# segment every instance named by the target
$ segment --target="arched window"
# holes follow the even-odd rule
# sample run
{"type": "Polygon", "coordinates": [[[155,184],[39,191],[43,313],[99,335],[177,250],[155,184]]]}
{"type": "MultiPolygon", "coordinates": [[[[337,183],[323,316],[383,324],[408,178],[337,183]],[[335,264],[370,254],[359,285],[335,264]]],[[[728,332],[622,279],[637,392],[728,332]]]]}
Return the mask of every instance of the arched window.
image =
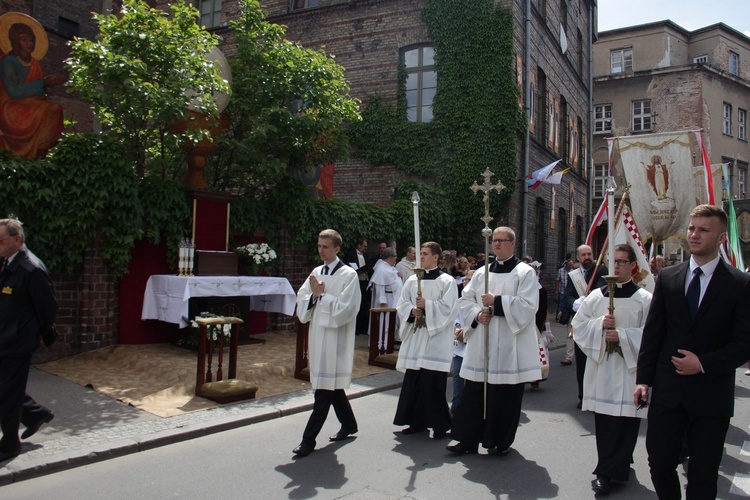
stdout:
{"type": "Polygon", "coordinates": [[[406,76],[406,91],[407,117],[410,122],[430,122],[433,117],[433,103],[436,91],[437,77],[434,65],[434,48],[430,46],[421,46],[403,51],[406,76]]]}

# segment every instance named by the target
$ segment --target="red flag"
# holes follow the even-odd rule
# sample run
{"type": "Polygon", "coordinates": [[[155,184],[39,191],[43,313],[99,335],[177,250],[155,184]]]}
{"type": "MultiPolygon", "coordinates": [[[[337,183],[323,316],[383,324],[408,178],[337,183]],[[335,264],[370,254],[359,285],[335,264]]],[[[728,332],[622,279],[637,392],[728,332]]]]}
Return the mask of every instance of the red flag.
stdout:
{"type": "Polygon", "coordinates": [[[712,171],[710,161],[702,139],[701,131],[697,130],[694,131],[699,145],[704,166],[705,183],[706,183],[708,205],[715,205],[714,189],[712,171]]]}
{"type": "Polygon", "coordinates": [[[586,245],[591,246],[596,228],[601,225],[603,221],[607,220],[608,216],[607,209],[607,200],[606,196],[603,200],[601,205],[594,217],[586,238],[586,245]]]}

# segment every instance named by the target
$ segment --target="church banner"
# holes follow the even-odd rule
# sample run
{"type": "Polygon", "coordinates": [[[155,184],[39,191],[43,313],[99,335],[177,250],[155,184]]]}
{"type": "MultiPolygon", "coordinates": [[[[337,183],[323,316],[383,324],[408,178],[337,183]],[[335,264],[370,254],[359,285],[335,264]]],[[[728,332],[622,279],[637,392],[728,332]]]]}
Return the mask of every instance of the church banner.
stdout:
{"type": "Polygon", "coordinates": [[[690,130],[680,132],[618,137],[614,138],[614,170],[620,187],[625,183],[630,185],[629,195],[633,216],[637,223],[644,241],[652,237],[658,243],[677,237],[684,238],[689,220],[689,213],[698,204],[690,142],[690,130]]]}

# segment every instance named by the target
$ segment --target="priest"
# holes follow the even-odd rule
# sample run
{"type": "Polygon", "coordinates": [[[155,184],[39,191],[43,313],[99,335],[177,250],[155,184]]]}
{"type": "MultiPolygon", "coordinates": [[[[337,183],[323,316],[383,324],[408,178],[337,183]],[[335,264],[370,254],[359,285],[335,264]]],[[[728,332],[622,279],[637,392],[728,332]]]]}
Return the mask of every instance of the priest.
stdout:
{"type": "Polygon", "coordinates": [[[542,378],[535,319],[539,300],[538,281],[534,269],[515,257],[515,233],[510,227],[497,227],[492,234],[492,248],[496,258],[487,268],[479,268],[463,291],[460,301],[460,313],[464,326],[464,334],[467,344],[460,376],[466,380],[461,398],[454,414],[452,436],[458,443],[447,447],[448,451],[457,455],[477,453],[479,444],[500,457],[510,454],[520,419],[524,385],[542,378]],[[486,401],[484,395],[485,379],[487,383],[486,401]],[[487,276],[487,290],[485,290],[485,276],[487,276]],[[486,341],[490,348],[485,350],[486,341]]]}
{"type": "Polygon", "coordinates": [[[451,426],[451,417],[446,398],[447,375],[450,369],[456,316],[458,309],[458,291],[454,280],[450,275],[439,271],[438,264],[442,249],[437,242],[428,242],[421,245],[420,258],[424,276],[418,281],[417,275],[410,276],[404,285],[397,307],[402,342],[399,352],[396,368],[405,374],[394,420],[395,425],[408,425],[400,432],[407,435],[433,430],[433,438],[444,438],[451,426]],[[421,296],[417,293],[421,285],[421,296]]]}
{"type": "Polygon", "coordinates": [[[597,476],[593,486],[595,492],[605,494],[611,490],[611,480],[625,481],[629,479],[630,466],[639,431],[640,421],[648,415],[646,409],[638,409],[633,403],[632,395],[635,391],[636,367],[644,325],[651,301],[651,293],[635,284],[631,278],[638,269],[635,251],[628,245],[617,245],[614,254],[614,271],[617,279],[612,302],[607,286],[593,290],[586,298],[571,322],[575,342],[587,356],[583,386],[582,410],[594,412],[595,431],[598,461],[593,473],[597,476]],[[614,315],[609,310],[611,301],[614,306],[614,315]]]}
{"type": "MultiPolygon", "coordinates": [[[[380,259],[375,265],[368,287],[371,292],[371,308],[381,308],[385,307],[392,308],[396,307],[399,298],[401,293],[402,283],[395,266],[396,265],[397,253],[395,248],[389,247],[383,251],[380,259]]],[[[369,332],[370,336],[374,334],[378,335],[380,345],[387,341],[387,332],[389,328],[389,315],[384,313],[380,313],[379,332],[369,332]]]]}
{"type": "Polygon", "coordinates": [[[309,323],[309,361],[310,379],[314,393],[314,405],[300,445],[292,451],[296,456],[303,457],[314,451],[317,437],[327,417],[330,407],[333,406],[341,427],[337,434],[330,437],[330,441],[344,440],[358,431],[355,417],[344,390],[349,387],[352,377],[355,337],[356,317],[359,310],[361,295],[356,271],[339,260],[338,255],[342,242],[341,236],[335,230],[327,229],[320,232],[318,240],[318,252],[323,264],[315,268],[297,293],[297,315],[301,323],[309,323]]]}

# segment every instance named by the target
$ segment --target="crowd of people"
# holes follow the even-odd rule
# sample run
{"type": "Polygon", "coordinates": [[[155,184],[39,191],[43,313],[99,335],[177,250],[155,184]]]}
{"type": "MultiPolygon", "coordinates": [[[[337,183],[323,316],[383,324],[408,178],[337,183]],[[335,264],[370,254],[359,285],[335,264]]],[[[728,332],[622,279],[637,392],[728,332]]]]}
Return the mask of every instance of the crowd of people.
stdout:
{"type": "MultiPolygon", "coordinates": [[[[480,447],[499,457],[510,455],[519,424],[526,383],[535,390],[545,377],[545,339],[548,328],[547,293],[540,281],[541,264],[529,256],[517,257],[515,231],[509,227],[497,227],[492,234],[492,256],[470,256],[443,250],[437,242],[425,242],[418,250],[410,246],[398,261],[394,242],[384,242],[375,259],[360,258],[363,240],[357,242],[357,253],[348,253],[345,266],[337,258],[342,242],[338,232],[327,230],[320,233],[318,246],[323,265],[316,267],[298,293],[298,314],[301,321],[310,321],[310,368],[315,396],[314,408],[301,443],[293,452],[303,457],[315,450],[315,439],[331,404],[342,427],[330,440],[342,440],[359,431],[344,392],[351,380],[352,360],[351,349],[358,315],[372,307],[395,307],[400,343],[396,368],[405,374],[393,421],[403,435],[432,432],[432,439],[451,439],[445,450],[454,455],[477,454],[480,447]],[[388,279],[378,278],[372,284],[368,271],[380,268],[388,279]],[[453,373],[452,400],[446,401],[447,377],[453,373]]],[[[703,204],[692,211],[687,236],[691,260],[663,268],[663,259],[655,258],[652,264],[657,277],[654,295],[632,281],[638,266],[634,247],[618,244],[610,269],[595,262],[592,249],[585,244],[577,247],[576,262],[567,257],[557,273],[555,320],[570,324],[569,352],[563,364],[576,364],[579,409],[594,413],[597,459],[591,488],[598,494],[608,494],[614,484],[628,481],[641,420],[649,419],[646,444],[653,483],[659,498],[681,498],[677,466],[689,452],[687,498],[715,498],[723,445],[733,411],[734,373],[750,356],[750,275],[724,264],[718,252],[726,238],[727,216],[720,208],[703,204]]]]}

